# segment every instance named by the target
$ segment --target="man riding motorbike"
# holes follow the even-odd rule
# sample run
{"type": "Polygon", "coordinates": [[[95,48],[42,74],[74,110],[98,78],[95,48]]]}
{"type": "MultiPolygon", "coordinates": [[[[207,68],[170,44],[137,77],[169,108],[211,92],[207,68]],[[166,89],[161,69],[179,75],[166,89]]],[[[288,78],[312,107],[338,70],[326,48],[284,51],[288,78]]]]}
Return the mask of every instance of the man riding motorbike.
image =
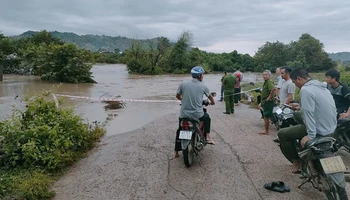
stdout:
{"type": "Polygon", "coordinates": [[[321,136],[325,136],[333,133],[337,125],[336,115],[337,115],[335,104],[331,94],[324,84],[311,78],[306,70],[299,68],[291,71],[290,77],[295,85],[300,89],[300,105],[296,103],[289,104],[295,109],[298,110],[300,109],[303,116],[304,123],[286,128],[281,129],[278,133],[278,136],[280,140],[280,145],[282,152],[287,159],[293,162],[292,172],[297,173],[302,164],[294,144],[297,139],[301,140],[301,146],[303,147],[308,140],[321,136]]]}
{"type": "MultiPolygon", "coordinates": [[[[211,140],[209,136],[211,120],[208,114],[203,111],[203,104],[202,106],[203,99],[203,95],[208,97],[211,105],[214,105],[215,103],[214,99],[209,90],[207,86],[202,82],[203,78],[204,70],[201,66],[197,66],[191,69],[191,74],[193,79],[182,82],[179,86],[177,90],[176,98],[181,101],[180,118],[184,118],[197,119],[204,122],[204,131],[206,134],[206,139],[208,144],[214,144],[213,140],[211,140]]],[[[175,157],[179,157],[178,151],[179,150],[175,149],[175,157]]]]}

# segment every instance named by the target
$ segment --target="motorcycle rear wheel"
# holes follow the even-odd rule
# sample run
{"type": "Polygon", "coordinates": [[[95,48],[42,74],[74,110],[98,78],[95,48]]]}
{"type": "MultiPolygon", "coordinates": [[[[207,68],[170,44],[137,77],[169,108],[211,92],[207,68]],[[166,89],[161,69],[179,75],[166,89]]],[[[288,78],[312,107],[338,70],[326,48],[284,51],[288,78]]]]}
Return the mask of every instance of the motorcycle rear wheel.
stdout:
{"type": "Polygon", "coordinates": [[[194,155],[194,147],[193,143],[194,139],[192,137],[192,139],[186,148],[186,149],[183,150],[183,154],[184,162],[186,167],[191,167],[193,163],[194,155]]]}
{"type": "Polygon", "coordinates": [[[334,183],[334,181],[330,179],[327,179],[327,183],[328,183],[330,187],[330,191],[326,191],[325,193],[328,199],[329,200],[348,200],[348,195],[347,197],[346,189],[341,187],[334,183]]]}

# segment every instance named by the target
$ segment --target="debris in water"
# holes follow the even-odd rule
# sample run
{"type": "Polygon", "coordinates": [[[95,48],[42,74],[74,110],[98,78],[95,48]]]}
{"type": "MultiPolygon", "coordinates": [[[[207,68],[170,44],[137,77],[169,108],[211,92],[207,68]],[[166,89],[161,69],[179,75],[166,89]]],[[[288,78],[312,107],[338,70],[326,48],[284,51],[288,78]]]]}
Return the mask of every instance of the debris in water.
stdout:
{"type": "Polygon", "coordinates": [[[103,101],[101,102],[108,104],[104,106],[105,110],[112,109],[118,109],[126,107],[126,103],[125,102],[117,101],[103,101]]]}

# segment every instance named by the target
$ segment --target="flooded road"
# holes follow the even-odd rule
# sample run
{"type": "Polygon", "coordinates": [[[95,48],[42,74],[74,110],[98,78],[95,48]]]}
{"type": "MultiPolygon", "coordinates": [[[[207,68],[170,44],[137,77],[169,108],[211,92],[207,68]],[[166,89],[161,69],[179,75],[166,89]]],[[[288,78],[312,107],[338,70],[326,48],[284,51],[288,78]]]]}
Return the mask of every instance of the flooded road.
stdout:
{"type": "MultiPolygon", "coordinates": [[[[126,70],[126,66],[121,64],[111,65],[104,65],[95,65],[92,69],[94,79],[98,84],[63,84],[57,89],[55,93],[68,95],[92,97],[96,98],[103,97],[113,98],[120,95],[122,99],[149,100],[176,100],[175,95],[178,85],[184,80],[191,79],[190,74],[182,75],[162,75],[152,76],[128,74],[126,70]]],[[[179,103],[174,102],[160,103],[146,103],[128,102],[127,107],[122,109],[105,111],[103,103],[89,100],[64,98],[64,107],[74,107],[75,112],[81,115],[89,121],[105,121],[108,116],[113,115],[107,126],[107,135],[119,134],[136,129],[168,113],[176,111],[180,109],[179,103]]],[[[34,94],[38,94],[43,91],[48,90],[59,84],[41,81],[39,77],[29,76],[4,75],[4,81],[0,83],[0,120],[11,114],[12,105],[23,109],[23,100],[26,95],[34,94]]],[[[220,95],[220,88],[222,73],[205,75],[204,82],[212,92],[217,92],[217,100],[220,95]]],[[[260,75],[244,73],[244,82],[255,82],[261,80],[260,75]]]]}

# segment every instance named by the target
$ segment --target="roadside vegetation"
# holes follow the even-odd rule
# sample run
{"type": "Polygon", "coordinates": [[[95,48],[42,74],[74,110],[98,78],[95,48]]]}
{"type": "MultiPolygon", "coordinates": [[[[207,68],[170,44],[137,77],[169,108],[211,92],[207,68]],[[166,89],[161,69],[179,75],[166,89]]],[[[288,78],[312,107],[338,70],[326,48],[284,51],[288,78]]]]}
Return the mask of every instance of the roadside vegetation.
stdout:
{"type": "Polygon", "coordinates": [[[54,100],[47,100],[50,93],[46,93],[41,95],[32,97],[27,99],[27,105],[24,111],[16,109],[13,110],[12,116],[1,122],[0,123],[0,136],[4,137],[0,146],[1,150],[0,161],[0,199],[49,199],[54,196],[54,192],[49,190],[51,185],[71,164],[85,156],[89,150],[93,148],[95,144],[105,133],[104,125],[96,122],[91,124],[87,123],[79,116],[74,114],[72,109],[65,109],[61,108],[57,109],[54,100]]]}

